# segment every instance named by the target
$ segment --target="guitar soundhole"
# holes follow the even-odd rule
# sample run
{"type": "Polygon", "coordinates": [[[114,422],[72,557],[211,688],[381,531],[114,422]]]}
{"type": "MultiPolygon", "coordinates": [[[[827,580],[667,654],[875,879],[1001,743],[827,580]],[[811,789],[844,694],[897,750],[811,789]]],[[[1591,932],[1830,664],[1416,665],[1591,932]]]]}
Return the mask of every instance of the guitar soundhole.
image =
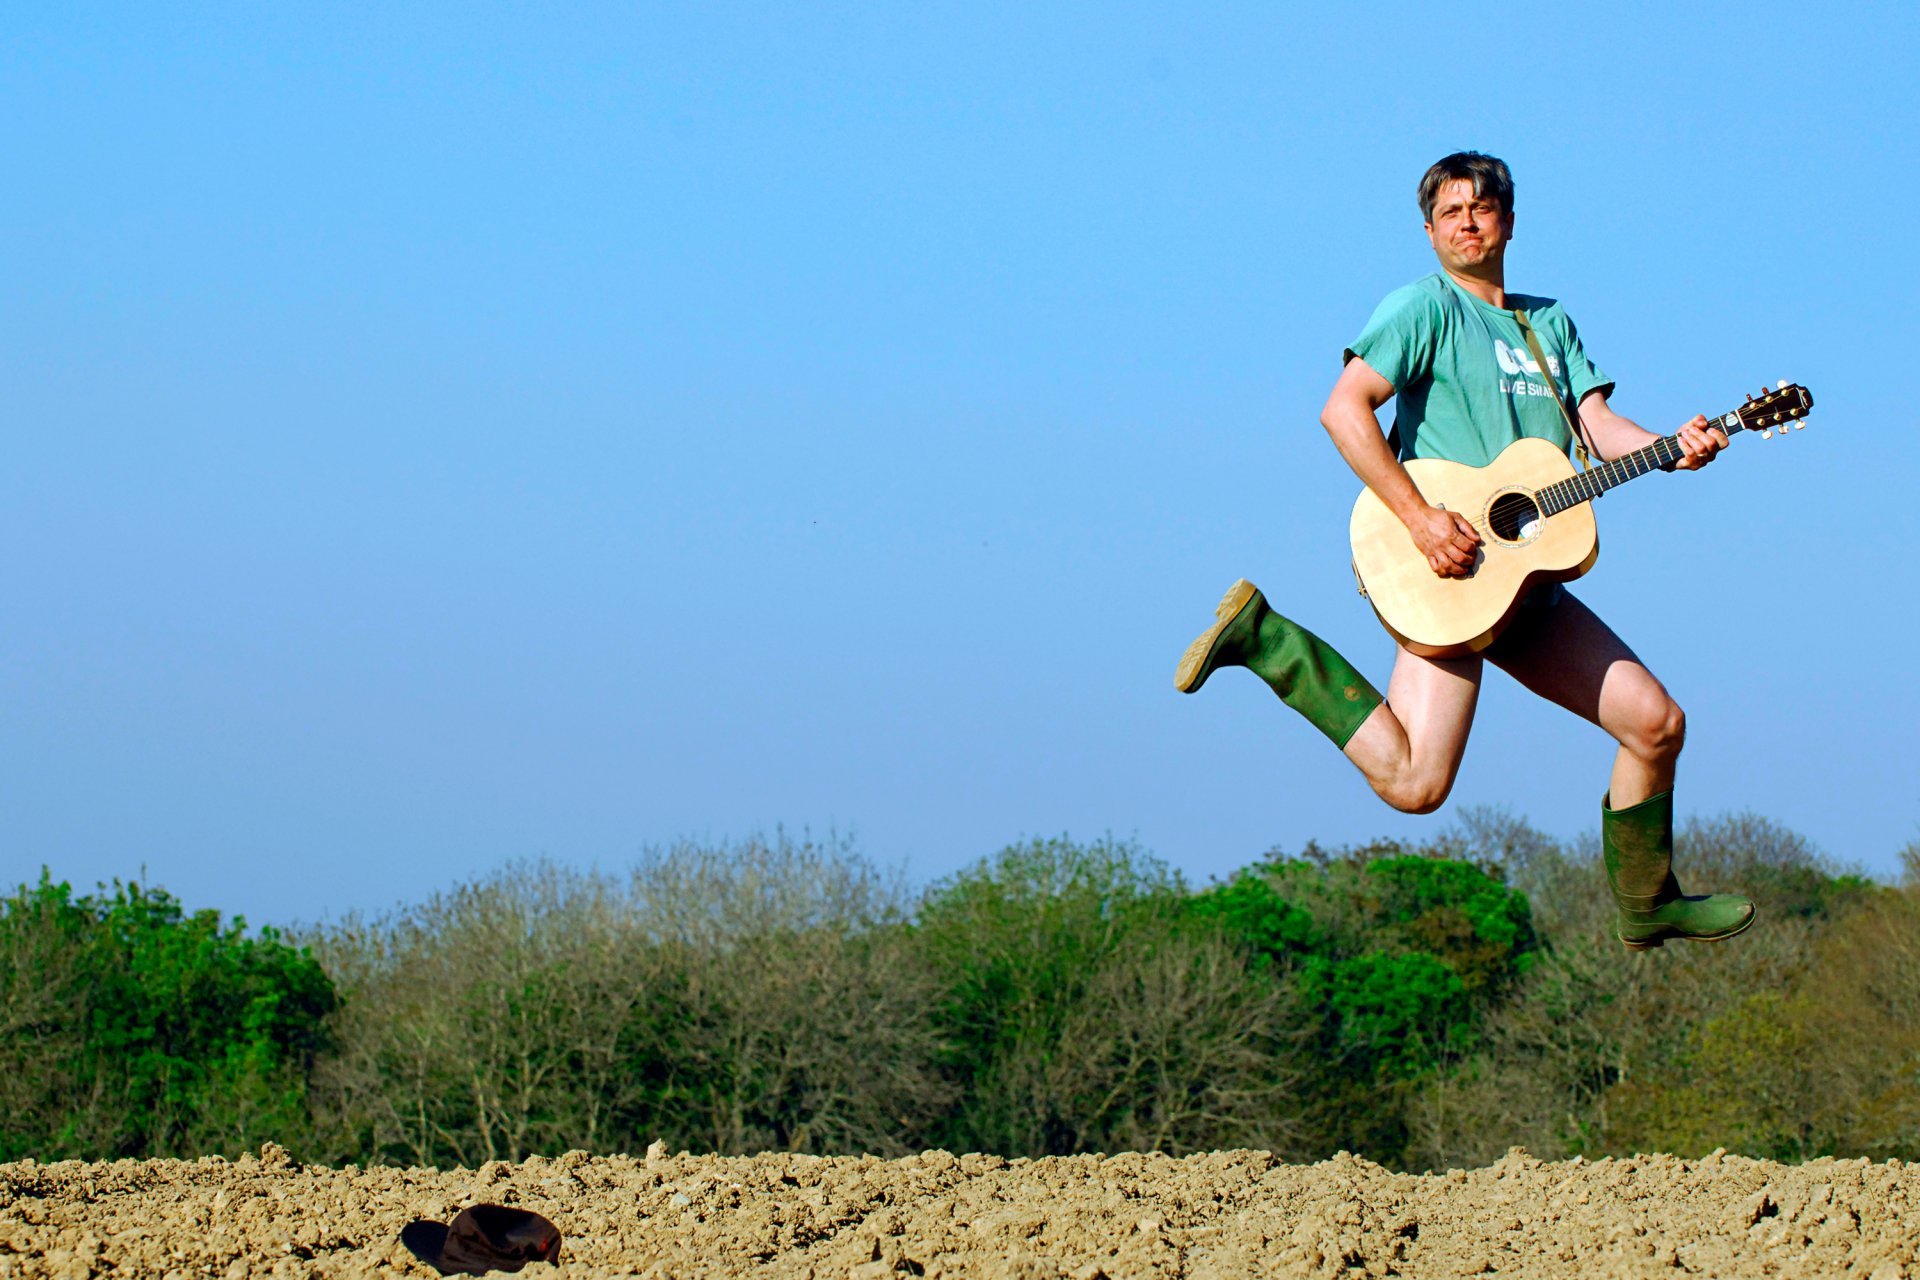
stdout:
{"type": "Polygon", "coordinates": [[[1496,497],[1489,509],[1489,526],[1494,536],[1504,542],[1517,543],[1531,540],[1539,530],[1540,510],[1531,495],[1523,492],[1507,492],[1496,497]]]}

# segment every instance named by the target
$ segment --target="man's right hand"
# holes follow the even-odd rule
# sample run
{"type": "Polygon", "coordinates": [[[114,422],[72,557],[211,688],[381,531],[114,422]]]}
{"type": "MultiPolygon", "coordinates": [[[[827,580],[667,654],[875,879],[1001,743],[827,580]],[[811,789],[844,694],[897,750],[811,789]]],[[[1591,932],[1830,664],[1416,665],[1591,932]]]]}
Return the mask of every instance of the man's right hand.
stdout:
{"type": "Polygon", "coordinates": [[[1445,578],[1462,578],[1469,576],[1476,562],[1480,538],[1470,523],[1458,513],[1428,506],[1422,509],[1407,525],[1416,547],[1425,557],[1436,575],[1445,578]]]}

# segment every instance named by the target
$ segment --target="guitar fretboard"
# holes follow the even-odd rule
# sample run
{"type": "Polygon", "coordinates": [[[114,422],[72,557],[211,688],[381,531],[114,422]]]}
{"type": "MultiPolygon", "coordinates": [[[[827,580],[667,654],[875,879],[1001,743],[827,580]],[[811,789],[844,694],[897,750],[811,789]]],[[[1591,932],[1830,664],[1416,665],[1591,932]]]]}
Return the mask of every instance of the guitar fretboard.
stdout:
{"type": "MultiPolygon", "coordinates": [[[[1676,434],[1661,438],[1639,449],[1538,490],[1534,496],[1544,515],[1551,515],[1595,499],[1611,488],[1652,471],[1662,469],[1683,457],[1685,452],[1676,434]]],[[[1730,437],[1745,428],[1737,412],[1711,420],[1710,425],[1722,428],[1730,437]]]]}

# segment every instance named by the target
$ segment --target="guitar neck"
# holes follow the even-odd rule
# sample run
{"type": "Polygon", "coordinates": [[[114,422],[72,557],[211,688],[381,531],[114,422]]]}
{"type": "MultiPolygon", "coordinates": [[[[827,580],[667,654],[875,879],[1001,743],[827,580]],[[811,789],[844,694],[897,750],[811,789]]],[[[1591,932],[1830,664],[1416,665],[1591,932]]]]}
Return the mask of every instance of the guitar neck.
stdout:
{"type": "MultiPolygon", "coordinates": [[[[1600,464],[1538,491],[1536,498],[1544,514],[1550,515],[1593,500],[1610,489],[1652,471],[1662,469],[1684,456],[1685,452],[1676,434],[1664,437],[1623,456],[1600,464]]],[[[1729,437],[1747,428],[1737,411],[1710,420],[1709,426],[1722,428],[1729,437]]]]}

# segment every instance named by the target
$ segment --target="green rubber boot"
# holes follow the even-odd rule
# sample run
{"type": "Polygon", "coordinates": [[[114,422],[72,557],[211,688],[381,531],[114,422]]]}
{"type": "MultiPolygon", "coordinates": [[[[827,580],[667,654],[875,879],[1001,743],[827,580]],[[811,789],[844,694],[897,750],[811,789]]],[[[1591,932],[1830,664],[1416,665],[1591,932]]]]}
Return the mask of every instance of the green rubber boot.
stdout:
{"type": "Polygon", "coordinates": [[[1270,609],[1260,591],[1244,578],[1232,584],[1216,611],[1216,622],[1187,648],[1176,672],[1176,687],[1186,693],[1196,692],[1213,672],[1223,666],[1244,666],[1255,672],[1286,702],[1342,749],[1384,697],[1335,650],[1318,637],[1270,609]]]}
{"type": "Polygon", "coordinates": [[[1629,950],[1639,951],[1661,946],[1669,939],[1716,941],[1741,933],[1753,923],[1756,908],[1748,898],[1730,894],[1687,896],[1682,893],[1672,873],[1673,792],[1668,791],[1618,812],[1609,807],[1609,797],[1603,797],[1602,822],[1603,853],[1609,884],[1618,909],[1617,936],[1629,950]]]}

